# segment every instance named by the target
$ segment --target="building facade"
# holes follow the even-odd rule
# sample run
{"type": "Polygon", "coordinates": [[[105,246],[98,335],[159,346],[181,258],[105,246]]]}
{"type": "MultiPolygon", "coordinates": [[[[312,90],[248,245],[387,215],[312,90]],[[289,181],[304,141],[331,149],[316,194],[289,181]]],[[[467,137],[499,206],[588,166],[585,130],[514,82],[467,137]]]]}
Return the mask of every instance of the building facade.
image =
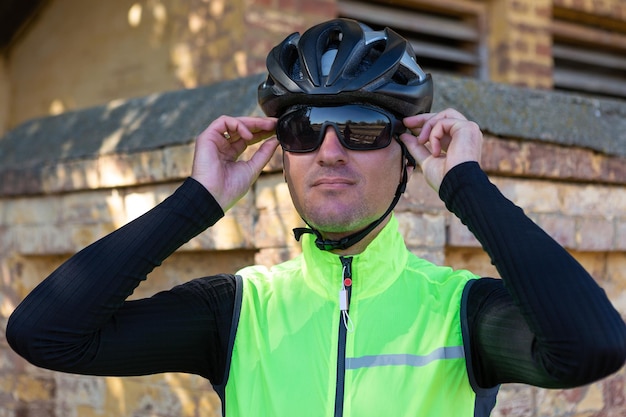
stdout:
{"type": "MultiPolygon", "coordinates": [[[[259,114],[255,95],[268,50],[287,35],[336,16],[355,17],[373,26],[389,25],[412,40],[425,68],[434,74],[436,90],[435,110],[453,105],[479,124],[487,136],[482,164],[494,182],[594,274],[618,309],[626,316],[626,59],[626,1],[620,0],[444,0],[437,1],[243,0],[160,0],[89,2],[74,0],[0,1],[0,21],[20,21],[10,33],[1,35],[0,80],[0,318],[3,328],[10,313],[25,295],[68,256],[156,205],[190,173],[194,136],[219,114],[259,114]]],[[[0,348],[0,417],[141,416],[219,416],[220,403],[207,381],[191,375],[172,374],[127,378],[99,378],[62,374],[35,368],[16,356],[1,337],[0,348]]],[[[165,262],[133,296],[142,297],[195,277],[233,270],[252,263],[272,264],[299,252],[289,231],[300,222],[291,204],[281,173],[281,157],[277,155],[250,193],[211,230],[195,238],[165,262]]],[[[435,262],[469,269],[481,275],[498,276],[478,244],[416,173],[396,212],[411,250],[435,262]]],[[[604,381],[574,390],[544,390],[518,385],[504,386],[494,416],[626,416],[626,371],[622,370],[604,381]]]]}

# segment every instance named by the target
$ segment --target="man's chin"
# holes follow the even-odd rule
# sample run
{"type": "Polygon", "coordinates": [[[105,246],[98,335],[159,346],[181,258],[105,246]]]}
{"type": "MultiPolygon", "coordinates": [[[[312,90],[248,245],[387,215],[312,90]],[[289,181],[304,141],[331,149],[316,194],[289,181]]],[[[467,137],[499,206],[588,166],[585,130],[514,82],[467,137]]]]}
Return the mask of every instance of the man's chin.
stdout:
{"type": "Polygon", "coordinates": [[[315,220],[307,220],[307,223],[312,227],[320,232],[325,238],[338,239],[359,231],[370,225],[371,221],[366,221],[362,218],[357,219],[338,216],[334,217],[324,216],[324,218],[315,220]]]}

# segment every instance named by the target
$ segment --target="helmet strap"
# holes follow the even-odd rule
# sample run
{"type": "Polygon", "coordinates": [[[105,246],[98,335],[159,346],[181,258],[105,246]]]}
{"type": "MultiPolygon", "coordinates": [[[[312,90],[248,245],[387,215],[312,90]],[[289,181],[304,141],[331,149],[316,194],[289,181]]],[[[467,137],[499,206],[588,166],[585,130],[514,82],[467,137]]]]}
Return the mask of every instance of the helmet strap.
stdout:
{"type": "Polygon", "coordinates": [[[407,170],[408,166],[416,167],[416,162],[402,141],[398,140],[402,150],[402,178],[396,190],[394,198],[390,205],[383,215],[363,229],[338,240],[328,239],[324,239],[319,231],[309,226],[308,228],[293,228],[294,238],[299,241],[303,234],[309,233],[316,235],[315,245],[318,249],[327,251],[336,250],[344,250],[354,245],[360,241],[378,226],[393,210],[399,201],[406,188],[408,180],[408,174],[407,170]]]}

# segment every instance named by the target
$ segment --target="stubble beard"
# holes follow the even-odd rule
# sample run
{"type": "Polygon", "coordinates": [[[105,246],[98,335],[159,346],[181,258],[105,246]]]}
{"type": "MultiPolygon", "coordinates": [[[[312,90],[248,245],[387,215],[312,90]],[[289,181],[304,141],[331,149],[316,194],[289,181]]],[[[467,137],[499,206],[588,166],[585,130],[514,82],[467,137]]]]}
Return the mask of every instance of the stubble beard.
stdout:
{"type": "Polygon", "coordinates": [[[308,205],[302,209],[301,216],[307,223],[311,227],[317,230],[324,235],[330,235],[327,237],[346,235],[362,230],[378,218],[381,214],[375,215],[361,200],[356,204],[350,205],[349,207],[341,206],[334,207],[330,210],[322,204],[313,206],[308,205]]]}

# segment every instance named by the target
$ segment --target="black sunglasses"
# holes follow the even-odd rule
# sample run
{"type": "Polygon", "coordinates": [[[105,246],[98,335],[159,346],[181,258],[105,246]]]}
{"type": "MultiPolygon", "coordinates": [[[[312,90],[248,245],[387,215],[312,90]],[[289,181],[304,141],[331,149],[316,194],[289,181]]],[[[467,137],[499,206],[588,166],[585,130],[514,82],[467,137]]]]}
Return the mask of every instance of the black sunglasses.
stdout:
{"type": "Polygon", "coordinates": [[[317,149],[323,141],[327,127],[332,126],[335,130],[340,141],[345,148],[352,150],[373,150],[385,148],[390,144],[393,137],[407,131],[403,123],[390,113],[378,108],[362,105],[344,105],[340,106],[319,107],[311,106],[299,106],[281,116],[278,121],[276,132],[280,144],[285,151],[298,153],[311,152],[317,149]]]}

